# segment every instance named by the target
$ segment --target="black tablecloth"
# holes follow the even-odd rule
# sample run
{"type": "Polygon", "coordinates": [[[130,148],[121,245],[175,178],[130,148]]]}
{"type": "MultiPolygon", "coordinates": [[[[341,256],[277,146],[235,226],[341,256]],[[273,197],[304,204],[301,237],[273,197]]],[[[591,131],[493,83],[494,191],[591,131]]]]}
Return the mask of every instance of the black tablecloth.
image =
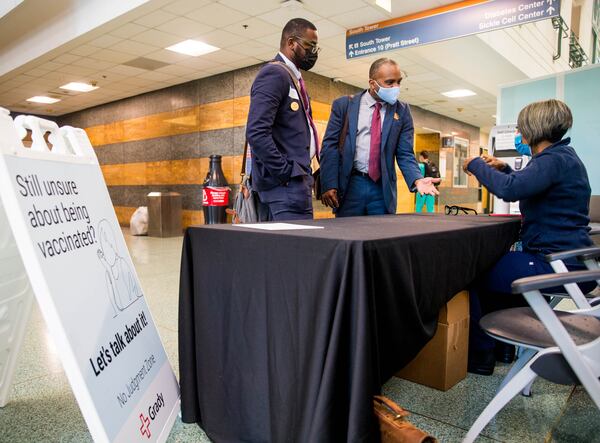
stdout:
{"type": "Polygon", "coordinates": [[[500,258],[517,236],[520,222],[513,218],[444,216],[427,214],[306,221],[301,224],[324,226],[319,230],[293,231],[262,231],[227,225],[218,225],[188,228],[184,240],[180,287],[179,328],[180,378],[183,422],[197,422],[216,442],[353,442],[374,441],[371,397],[397,371],[410,361],[435,333],[439,308],[500,258]]]}

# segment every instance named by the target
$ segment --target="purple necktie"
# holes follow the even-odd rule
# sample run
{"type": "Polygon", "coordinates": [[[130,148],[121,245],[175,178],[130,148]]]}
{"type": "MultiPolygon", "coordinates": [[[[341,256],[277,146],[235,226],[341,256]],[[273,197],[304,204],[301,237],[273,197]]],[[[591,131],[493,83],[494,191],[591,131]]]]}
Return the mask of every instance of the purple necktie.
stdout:
{"type": "Polygon", "coordinates": [[[372,118],[370,133],[371,136],[370,141],[370,149],[368,169],[368,174],[371,179],[376,182],[380,179],[381,175],[380,157],[381,153],[381,120],[380,111],[382,106],[380,102],[376,102],[372,118]]]}
{"type": "Polygon", "coordinates": [[[319,158],[319,151],[320,149],[318,135],[316,127],[310,114],[310,103],[309,98],[306,91],[305,84],[301,76],[299,82],[302,96],[303,108],[305,102],[306,106],[304,109],[306,116],[310,125],[312,129],[315,141],[315,147],[316,151],[317,159],[319,158]]]}

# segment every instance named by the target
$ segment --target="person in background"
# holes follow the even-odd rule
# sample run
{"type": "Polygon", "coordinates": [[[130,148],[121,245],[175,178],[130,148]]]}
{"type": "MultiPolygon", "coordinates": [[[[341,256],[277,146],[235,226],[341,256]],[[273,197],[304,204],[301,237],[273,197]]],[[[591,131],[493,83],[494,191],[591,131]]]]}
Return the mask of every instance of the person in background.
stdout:
{"type": "Polygon", "coordinates": [[[252,188],[256,190],[261,204],[267,207],[270,220],[281,220],[313,219],[312,190],[311,159],[318,150],[318,134],[312,118],[312,110],[301,72],[310,70],[316,63],[319,51],[317,30],[314,24],[302,18],[296,18],[289,21],[282,30],[279,52],[273,61],[264,65],[259,72],[251,88],[249,113],[247,122],[246,135],[252,154],[252,188]]]}
{"type": "MultiPolygon", "coordinates": [[[[419,155],[419,167],[421,174],[425,177],[439,178],[439,172],[434,163],[430,161],[428,151],[421,151],[419,155]]],[[[435,206],[435,195],[416,193],[416,205],[415,212],[419,213],[421,212],[424,204],[426,208],[426,212],[433,213],[435,206]]]]}
{"type": "Polygon", "coordinates": [[[420,173],[413,151],[414,127],[408,104],[398,100],[402,73],[396,62],[388,58],[380,58],[371,65],[369,72],[369,88],[352,97],[345,96],[333,101],[331,114],[323,141],[321,160],[321,172],[322,200],[325,205],[331,207],[337,217],[388,214],[396,213],[397,199],[395,159],[411,192],[434,195],[439,194],[434,185],[439,179],[426,178],[420,173]],[[345,141],[339,150],[340,138],[345,141]],[[344,128],[347,132],[342,134],[344,128]]]}
{"type": "MultiPolygon", "coordinates": [[[[519,131],[515,139],[515,146],[521,153],[531,150],[532,158],[522,171],[514,171],[505,163],[493,157],[479,158],[469,158],[464,161],[463,169],[477,178],[490,192],[507,201],[518,201],[522,217],[521,237],[522,251],[507,252],[488,273],[477,281],[471,289],[471,317],[468,370],[476,374],[489,375],[493,373],[496,359],[510,363],[514,358],[514,347],[498,343],[484,333],[478,325],[482,315],[500,309],[527,304],[521,295],[511,295],[511,284],[515,279],[554,272],[542,256],[550,253],[591,246],[592,242],[589,235],[589,203],[591,192],[586,168],[570,144],[570,138],[563,138],[572,125],[572,113],[566,104],[558,100],[546,100],[530,104],[520,111],[517,122],[519,131]]],[[[566,262],[568,270],[582,270],[583,266],[575,262],[566,262]]],[[[596,284],[581,285],[583,292],[589,292],[596,284]]]]}

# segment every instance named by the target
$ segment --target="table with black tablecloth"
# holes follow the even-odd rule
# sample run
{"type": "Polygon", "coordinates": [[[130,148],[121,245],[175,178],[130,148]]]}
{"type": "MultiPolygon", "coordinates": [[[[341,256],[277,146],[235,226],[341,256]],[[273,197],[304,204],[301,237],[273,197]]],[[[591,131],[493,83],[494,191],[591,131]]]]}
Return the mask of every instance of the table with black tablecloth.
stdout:
{"type": "Polygon", "coordinates": [[[265,231],[229,225],[217,225],[188,228],[184,240],[180,283],[179,338],[180,378],[183,422],[199,424],[213,441],[221,442],[364,442],[374,440],[372,397],[392,375],[410,361],[435,333],[438,311],[455,294],[492,266],[509,248],[519,231],[519,220],[514,218],[406,214],[402,215],[306,221],[300,224],[321,226],[325,229],[294,231],[265,231]]]}

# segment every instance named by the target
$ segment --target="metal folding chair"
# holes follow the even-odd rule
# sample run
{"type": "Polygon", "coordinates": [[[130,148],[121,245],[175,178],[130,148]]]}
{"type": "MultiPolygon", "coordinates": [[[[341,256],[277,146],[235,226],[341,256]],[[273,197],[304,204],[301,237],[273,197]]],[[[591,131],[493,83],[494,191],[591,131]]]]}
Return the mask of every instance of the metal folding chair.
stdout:
{"type": "Polygon", "coordinates": [[[554,311],[540,291],[548,288],[600,280],[600,269],[537,276],[517,280],[512,283],[512,293],[523,294],[531,308],[512,308],[489,314],[481,320],[481,327],[493,337],[525,347],[534,354],[499,391],[473,424],[463,442],[468,443],[473,441],[500,410],[516,395],[529,385],[539,376],[556,383],[565,384],[582,384],[596,405],[600,410],[600,305],[569,312],[554,311]]]}
{"type": "MultiPolygon", "coordinates": [[[[600,258],[600,247],[590,247],[545,255],[545,257],[556,273],[565,273],[569,272],[563,260],[575,258],[584,263],[589,270],[600,269],[600,267],[597,260],[600,258]]],[[[565,286],[565,292],[559,293],[544,293],[543,295],[550,298],[549,304],[553,308],[557,306],[560,301],[566,298],[571,298],[579,309],[589,309],[596,303],[600,302],[600,297],[595,299],[589,297],[583,293],[577,284],[569,284],[565,286]]],[[[518,346],[517,359],[503,380],[498,390],[501,390],[512,378],[540,349],[533,347],[523,346],[517,343],[513,343],[509,340],[498,338],[496,339],[518,346]]],[[[525,396],[531,396],[531,384],[524,388],[522,394],[525,396]]]]}
{"type": "MultiPolygon", "coordinates": [[[[576,258],[581,262],[585,264],[588,270],[595,270],[600,268],[597,260],[600,258],[600,247],[589,247],[549,254],[544,256],[556,273],[564,273],[569,272],[563,260],[572,258],[576,258]]],[[[579,309],[583,309],[590,308],[595,299],[589,299],[580,289],[577,284],[569,284],[565,286],[566,293],[553,294],[544,294],[553,298],[550,303],[554,308],[562,298],[571,297],[579,309]]],[[[600,285],[600,281],[596,282],[600,285]]]]}

